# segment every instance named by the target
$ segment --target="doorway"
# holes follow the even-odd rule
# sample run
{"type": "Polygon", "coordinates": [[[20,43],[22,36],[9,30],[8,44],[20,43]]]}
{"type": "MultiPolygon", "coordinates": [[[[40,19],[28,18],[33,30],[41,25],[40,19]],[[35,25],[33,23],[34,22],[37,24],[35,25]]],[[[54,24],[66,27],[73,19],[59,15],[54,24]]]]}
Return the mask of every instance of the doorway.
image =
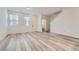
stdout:
{"type": "Polygon", "coordinates": [[[47,32],[47,24],[45,23],[47,23],[46,19],[42,19],[42,32],[47,32]]]}

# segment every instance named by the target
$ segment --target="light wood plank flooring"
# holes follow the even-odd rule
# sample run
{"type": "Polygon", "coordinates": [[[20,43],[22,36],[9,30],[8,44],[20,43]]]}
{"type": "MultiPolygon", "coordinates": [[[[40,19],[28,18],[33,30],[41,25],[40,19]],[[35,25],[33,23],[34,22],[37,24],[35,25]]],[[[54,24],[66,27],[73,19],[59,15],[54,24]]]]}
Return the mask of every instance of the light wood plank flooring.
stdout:
{"type": "Polygon", "coordinates": [[[71,37],[66,36],[53,33],[38,32],[30,32],[32,33],[27,33],[19,34],[21,33],[17,34],[9,34],[6,38],[1,41],[0,42],[0,51],[78,51],[79,49],[79,39],[71,37]]]}

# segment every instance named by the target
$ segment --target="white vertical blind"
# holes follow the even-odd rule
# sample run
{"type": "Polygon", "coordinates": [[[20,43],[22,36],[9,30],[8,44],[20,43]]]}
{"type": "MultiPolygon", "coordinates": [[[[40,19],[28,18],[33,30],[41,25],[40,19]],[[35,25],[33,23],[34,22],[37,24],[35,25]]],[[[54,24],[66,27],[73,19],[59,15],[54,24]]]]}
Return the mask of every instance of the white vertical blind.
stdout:
{"type": "Polygon", "coordinates": [[[26,27],[27,25],[27,28],[30,24],[30,17],[28,16],[24,16],[24,23],[26,27]]]}
{"type": "Polygon", "coordinates": [[[18,15],[10,14],[9,15],[9,24],[10,26],[14,26],[18,25],[18,15]]]}

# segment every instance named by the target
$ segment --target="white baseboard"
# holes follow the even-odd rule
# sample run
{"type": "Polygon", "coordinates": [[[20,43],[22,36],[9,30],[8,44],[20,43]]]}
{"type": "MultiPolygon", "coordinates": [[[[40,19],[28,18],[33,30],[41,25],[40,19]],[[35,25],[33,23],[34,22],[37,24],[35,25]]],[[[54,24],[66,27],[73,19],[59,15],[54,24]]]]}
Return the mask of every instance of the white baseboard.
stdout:
{"type": "Polygon", "coordinates": [[[63,33],[54,32],[50,32],[53,33],[54,33],[67,36],[75,38],[78,38],[79,40],[79,35],[77,35],[73,34],[75,35],[63,33]]]}

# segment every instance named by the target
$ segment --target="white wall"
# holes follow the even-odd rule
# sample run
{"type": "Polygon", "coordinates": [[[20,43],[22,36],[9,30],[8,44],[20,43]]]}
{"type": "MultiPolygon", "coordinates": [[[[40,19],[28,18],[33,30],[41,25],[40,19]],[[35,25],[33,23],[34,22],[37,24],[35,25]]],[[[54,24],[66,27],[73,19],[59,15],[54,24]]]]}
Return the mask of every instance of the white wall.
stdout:
{"type": "MultiPolygon", "coordinates": [[[[37,28],[38,21],[38,17],[33,15],[31,15],[30,24],[29,32],[37,31],[37,30],[38,26],[37,28]]],[[[26,29],[27,29],[27,28],[26,27],[26,29]]]]}
{"type": "Polygon", "coordinates": [[[0,8],[0,40],[2,40],[7,34],[7,9],[5,8],[0,8]]]}
{"type": "Polygon", "coordinates": [[[28,32],[37,31],[37,29],[38,25],[37,27],[38,21],[38,17],[34,15],[30,15],[18,12],[14,12],[10,11],[9,13],[11,14],[15,14],[19,16],[19,24],[16,26],[9,26],[8,28],[8,32],[9,34],[22,33],[28,32]],[[29,27],[26,27],[24,23],[24,16],[29,16],[30,18],[30,23],[29,27]]]}
{"type": "Polygon", "coordinates": [[[51,32],[53,32],[66,35],[75,37],[79,38],[79,8],[67,8],[63,9],[63,10],[51,23],[51,32]]]}
{"type": "Polygon", "coordinates": [[[42,32],[42,15],[38,15],[37,22],[37,30],[36,31],[42,32]]]}

